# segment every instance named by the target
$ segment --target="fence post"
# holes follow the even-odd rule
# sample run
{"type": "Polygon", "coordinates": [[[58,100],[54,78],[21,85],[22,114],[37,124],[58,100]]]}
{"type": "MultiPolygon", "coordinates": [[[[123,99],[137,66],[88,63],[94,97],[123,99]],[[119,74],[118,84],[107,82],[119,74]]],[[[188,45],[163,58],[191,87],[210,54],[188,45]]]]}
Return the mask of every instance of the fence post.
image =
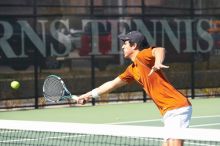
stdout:
{"type": "MultiPolygon", "coordinates": [[[[195,97],[195,52],[192,52],[191,59],[191,98],[194,99],[195,97]]],[[[194,19],[194,0],[191,0],[191,19],[194,19]]],[[[192,25],[192,36],[194,40],[196,38],[195,33],[195,27],[194,23],[195,23],[193,20],[192,25]]],[[[195,44],[194,42],[193,45],[193,49],[196,49],[195,44]]]]}
{"type": "MultiPolygon", "coordinates": [[[[38,109],[39,105],[38,104],[38,65],[39,67],[38,62],[39,64],[38,57],[38,53],[35,47],[34,52],[34,79],[35,95],[35,109],[38,109]]],[[[36,33],[37,28],[36,30],[37,20],[37,0],[34,0],[33,3],[33,7],[34,23],[34,29],[36,33]]]]}
{"type": "Polygon", "coordinates": [[[145,90],[143,90],[143,102],[146,102],[147,100],[147,96],[145,90]]]}
{"type": "MultiPolygon", "coordinates": [[[[95,87],[95,55],[93,54],[91,54],[91,88],[94,89],[95,87]]],[[[95,106],[95,98],[92,98],[92,105],[95,106]]]]}

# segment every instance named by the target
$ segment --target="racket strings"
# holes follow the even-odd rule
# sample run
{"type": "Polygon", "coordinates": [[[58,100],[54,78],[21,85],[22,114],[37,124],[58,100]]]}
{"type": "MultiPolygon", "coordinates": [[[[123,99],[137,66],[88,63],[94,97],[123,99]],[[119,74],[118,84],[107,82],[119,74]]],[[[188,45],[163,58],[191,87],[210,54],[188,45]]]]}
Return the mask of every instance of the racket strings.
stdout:
{"type": "Polygon", "coordinates": [[[44,93],[46,97],[53,101],[57,101],[59,100],[62,95],[63,97],[63,86],[61,82],[62,81],[57,78],[52,77],[48,78],[45,82],[45,86],[44,86],[45,88],[44,93]]]}

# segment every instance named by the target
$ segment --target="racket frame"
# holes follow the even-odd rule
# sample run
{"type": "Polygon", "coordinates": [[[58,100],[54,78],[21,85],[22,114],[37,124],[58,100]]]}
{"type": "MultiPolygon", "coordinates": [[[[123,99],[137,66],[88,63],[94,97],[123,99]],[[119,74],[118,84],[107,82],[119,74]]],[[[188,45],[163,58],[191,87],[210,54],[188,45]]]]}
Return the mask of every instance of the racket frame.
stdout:
{"type": "Polygon", "coordinates": [[[46,100],[50,102],[56,102],[56,103],[63,100],[68,99],[72,99],[72,95],[68,89],[67,88],[64,82],[59,76],[55,75],[51,75],[47,76],[47,77],[44,82],[43,87],[43,94],[46,100]],[[58,98],[60,99],[56,101],[51,99],[51,98],[47,96],[45,92],[46,80],[50,78],[55,78],[59,80],[62,85],[63,88],[62,93],[62,95],[58,98]]]}

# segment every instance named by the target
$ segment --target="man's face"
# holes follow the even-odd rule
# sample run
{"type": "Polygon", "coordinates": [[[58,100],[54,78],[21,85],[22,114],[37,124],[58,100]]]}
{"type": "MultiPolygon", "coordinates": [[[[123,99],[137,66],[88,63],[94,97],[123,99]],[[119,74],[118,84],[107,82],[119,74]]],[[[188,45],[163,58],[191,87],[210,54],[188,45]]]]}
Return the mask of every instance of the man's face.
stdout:
{"type": "Polygon", "coordinates": [[[131,46],[129,42],[130,41],[124,41],[123,46],[122,44],[122,48],[124,55],[125,58],[129,58],[134,51],[135,47],[135,45],[131,46]]]}

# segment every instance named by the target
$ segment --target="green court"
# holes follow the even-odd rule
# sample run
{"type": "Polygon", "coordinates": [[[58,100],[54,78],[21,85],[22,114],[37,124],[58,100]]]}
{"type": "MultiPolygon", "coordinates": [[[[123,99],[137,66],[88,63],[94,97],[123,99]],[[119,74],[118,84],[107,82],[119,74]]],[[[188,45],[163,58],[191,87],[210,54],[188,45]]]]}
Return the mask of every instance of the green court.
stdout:
{"type": "MultiPolygon", "coordinates": [[[[127,145],[131,146],[148,145],[161,145],[163,141],[161,138],[152,138],[150,137],[146,139],[141,137],[131,136],[127,137],[121,136],[121,130],[128,130],[124,131],[125,135],[134,131],[135,135],[141,133],[151,135],[155,133],[158,134],[158,131],[151,131],[149,134],[149,130],[143,128],[143,127],[147,128],[148,126],[159,127],[163,126],[159,112],[155,105],[150,100],[146,103],[126,103],[104,104],[93,106],[87,105],[83,106],[57,107],[52,107],[40,109],[31,109],[8,111],[4,111],[0,112],[1,121],[2,120],[13,120],[12,123],[7,121],[6,124],[11,129],[6,129],[2,128],[0,134],[0,145],[40,145],[49,145],[53,146],[68,145],[73,146],[77,145],[92,146],[99,146],[107,145],[105,146],[127,145]],[[100,130],[106,132],[110,130],[111,133],[116,131],[116,135],[120,132],[120,136],[97,135],[80,133],[76,133],[73,131],[79,128],[83,122],[83,126],[90,124],[94,125],[96,127],[87,127],[85,131],[91,132],[95,132],[100,130]],[[14,130],[13,126],[18,124],[20,121],[24,121],[22,129],[14,130]],[[125,129],[119,129],[113,126],[128,125],[125,129]],[[61,125],[62,130],[67,130],[71,132],[62,131],[61,133],[56,131],[60,128],[61,125]],[[112,127],[111,128],[105,129],[106,128],[101,126],[106,124],[112,127]],[[25,128],[37,128],[34,130],[25,131],[25,128]],[[47,127],[55,131],[48,132],[47,127]],[[80,124],[73,125],[73,123],[82,123],[80,124]],[[41,131],[37,129],[46,128],[41,131]],[[58,122],[66,122],[66,124],[60,123],[58,122]],[[135,127],[139,129],[131,129],[129,129],[135,127]],[[30,123],[27,121],[36,121],[30,123]]],[[[191,100],[193,107],[193,115],[191,125],[194,128],[203,128],[220,129],[220,98],[211,98],[207,99],[199,99],[191,100]]],[[[219,145],[219,143],[215,143],[199,141],[185,141],[185,146],[204,145],[219,145]]],[[[197,134],[204,133],[203,131],[197,134]]]]}
{"type": "MultiPolygon", "coordinates": [[[[109,104],[105,104],[94,106],[87,105],[78,107],[74,106],[68,107],[56,107],[31,110],[30,109],[26,110],[8,111],[4,111],[0,112],[0,119],[16,120],[39,121],[69,122],[78,123],[96,123],[101,124],[105,123],[110,124],[131,125],[156,126],[162,126],[161,117],[155,105],[150,101],[146,103],[125,103],[109,104]]],[[[220,98],[206,98],[204,99],[197,99],[191,100],[193,107],[193,114],[191,123],[191,127],[198,128],[205,128],[220,129],[220,98]]]]}

